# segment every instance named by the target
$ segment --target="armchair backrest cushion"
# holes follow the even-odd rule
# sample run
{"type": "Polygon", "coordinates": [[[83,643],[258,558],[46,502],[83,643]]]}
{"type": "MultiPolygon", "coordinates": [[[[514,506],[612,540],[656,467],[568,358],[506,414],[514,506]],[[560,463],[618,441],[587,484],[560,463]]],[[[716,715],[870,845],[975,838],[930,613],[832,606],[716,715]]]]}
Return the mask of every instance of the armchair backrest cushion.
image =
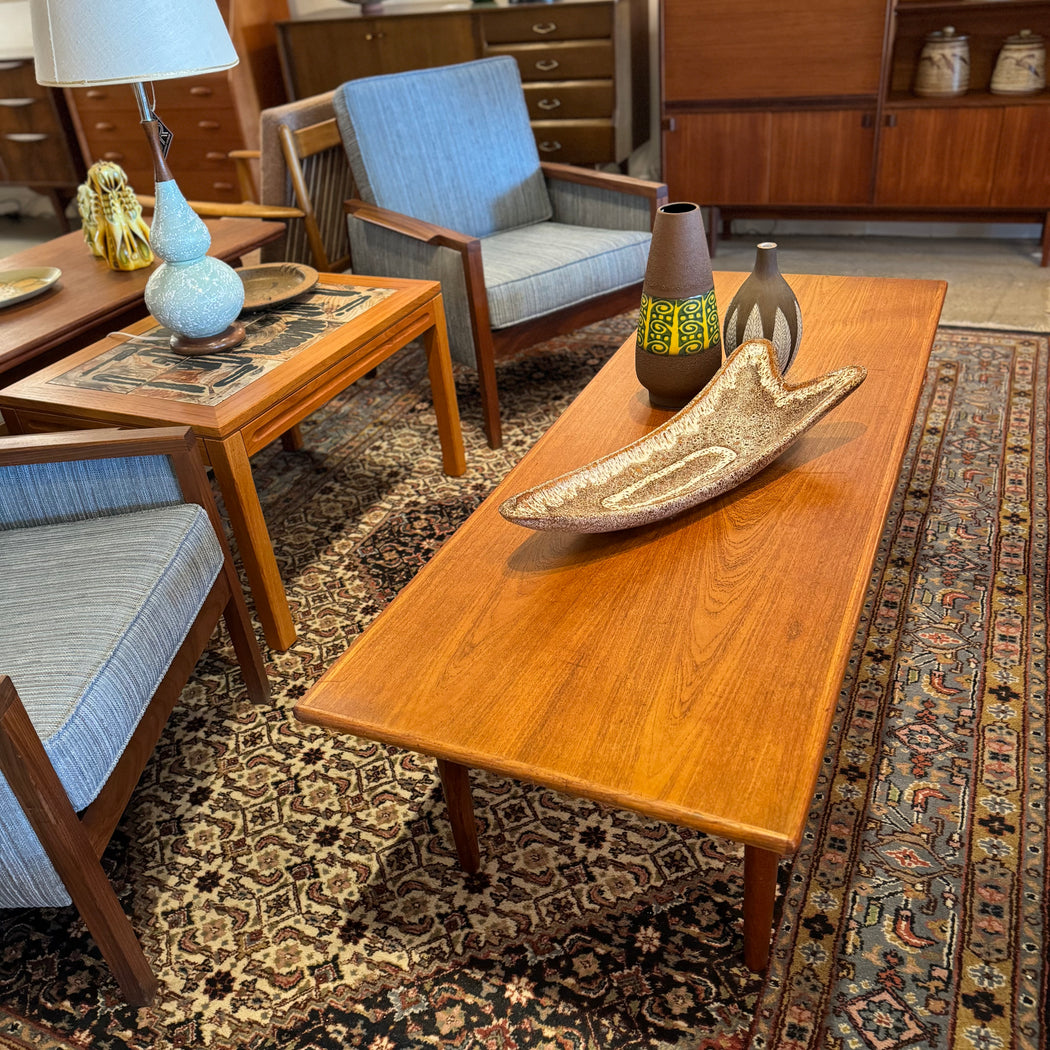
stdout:
{"type": "Polygon", "coordinates": [[[333,100],[340,131],[361,198],[366,202],[476,237],[549,220],[552,212],[529,119],[517,63],[507,55],[464,63],[352,80],[335,89],[333,100]]]}
{"type": "Polygon", "coordinates": [[[0,467],[0,530],[89,518],[182,502],[182,494],[168,457],[159,455],[36,463],[0,467]]]}

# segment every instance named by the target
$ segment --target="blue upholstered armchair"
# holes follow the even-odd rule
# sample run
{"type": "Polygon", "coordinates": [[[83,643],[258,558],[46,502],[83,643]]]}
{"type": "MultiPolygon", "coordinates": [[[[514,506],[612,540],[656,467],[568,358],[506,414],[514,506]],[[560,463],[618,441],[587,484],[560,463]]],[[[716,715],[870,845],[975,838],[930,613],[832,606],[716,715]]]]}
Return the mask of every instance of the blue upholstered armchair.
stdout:
{"type": "Polygon", "coordinates": [[[173,428],[0,437],[0,907],[76,906],[129,1002],[138,1006],[150,1001],[157,983],[136,936],[99,861],[179,695],[220,618],[225,619],[250,699],[261,703],[268,695],[267,681],[239,583],[192,432],[173,428]]]}
{"type": "Polygon", "coordinates": [[[477,368],[489,444],[500,445],[500,424],[494,358],[638,305],[655,210],[668,199],[665,185],[566,165],[541,163],[529,119],[517,63],[507,55],[455,65],[352,80],[334,90],[333,104],[360,198],[347,203],[352,262],[356,272],[441,280],[452,357],[477,368]]]}

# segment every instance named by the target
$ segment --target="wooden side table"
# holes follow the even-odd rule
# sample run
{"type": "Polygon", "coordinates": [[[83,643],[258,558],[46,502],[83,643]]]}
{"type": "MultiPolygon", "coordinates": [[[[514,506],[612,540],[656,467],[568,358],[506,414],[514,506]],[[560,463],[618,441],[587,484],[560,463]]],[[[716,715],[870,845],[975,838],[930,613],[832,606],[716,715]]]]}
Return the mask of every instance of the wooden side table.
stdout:
{"type": "Polygon", "coordinates": [[[426,354],[445,473],[463,474],[465,461],[439,283],[429,281],[323,274],[314,290],[288,304],[246,316],[247,340],[234,350],[193,358],[176,356],[167,347],[169,333],[150,317],[0,391],[0,412],[13,433],[111,426],[189,425],[197,433],[220,488],[266,639],[273,649],[288,649],[296,634],[249,463],[250,456],[279,437],[412,340],[420,337],[426,354]]]}
{"type": "MultiPolygon", "coordinates": [[[[0,382],[11,382],[67,353],[78,350],[103,337],[107,332],[137,320],[146,313],[144,302],[145,285],[159,263],[134,271],[112,271],[105,262],[91,254],[79,229],[3,258],[0,269],[57,266],[63,273],[58,283],[41,295],[4,308],[0,315],[5,335],[0,346],[0,382]]],[[[244,256],[283,235],[284,223],[242,218],[205,219],[212,240],[209,254],[235,265],[244,256]]]]}

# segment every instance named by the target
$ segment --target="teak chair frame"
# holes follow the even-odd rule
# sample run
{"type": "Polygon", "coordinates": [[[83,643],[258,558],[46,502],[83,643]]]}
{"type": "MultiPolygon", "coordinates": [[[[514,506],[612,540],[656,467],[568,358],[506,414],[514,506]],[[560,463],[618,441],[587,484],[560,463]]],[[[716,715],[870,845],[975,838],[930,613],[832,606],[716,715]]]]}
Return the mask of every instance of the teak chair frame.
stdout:
{"type": "Polygon", "coordinates": [[[148,1005],[156,994],[157,980],[100,860],[174,707],[220,619],[226,623],[250,700],[261,704],[269,698],[268,681],[233,560],[192,431],[187,428],[158,428],[146,430],[106,430],[12,437],[0,441],[0,466],[113,457],[167,455],[186,501],[198,503],[206,510],[224,554],[224,566],[114,769],[96,799],[79,815],[75,812],[10,678],[0,673],[0,769],[130,1005],[148,1005]]]}

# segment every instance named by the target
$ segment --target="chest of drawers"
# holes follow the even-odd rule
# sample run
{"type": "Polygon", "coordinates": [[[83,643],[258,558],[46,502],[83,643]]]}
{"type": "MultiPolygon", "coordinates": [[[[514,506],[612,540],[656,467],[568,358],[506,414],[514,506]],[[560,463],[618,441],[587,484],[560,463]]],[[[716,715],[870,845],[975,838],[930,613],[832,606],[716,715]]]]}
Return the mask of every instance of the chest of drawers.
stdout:
{"type": "MultiPolygon", "coordinates": [[[[186,198],[233,203],[241,199],[233,162],[226,156],[229,149],[242,145],[244,140],[226,74],[221,73],[198,77],[158,82],[154,85],[156,113],[173,134],[169,163],[186,198]]],[[[132,187],[139,193],[153,193],[152,163],[132,90],[128,85],[119,84],[67,90],[84,156],[118,163],[125,171],[132,187]]]]}
{"type": "Polygon", "coordinates": [[[330,90],[349,79],[499,55],[511,55],[519,64],[531,121],[542,159],[579,164],[620,163],[649,137],[648,15],[645,0],[561,0],[557,3],[512,3],[502,0],[480,6],[469,2],[433,3],[427,1],[389,7],[390,14],[309,18],[276,23],[287,94],[294,99],[330,90]]]}
{"type": "Polygon", "coordinates": [[[61,92],[40,85],[36,82],[32,57],[0,61],[0,181],[31,187],[52,194],[60,209],[71,199],[85,171],[74,146],[69,115],[61,92]]]}

